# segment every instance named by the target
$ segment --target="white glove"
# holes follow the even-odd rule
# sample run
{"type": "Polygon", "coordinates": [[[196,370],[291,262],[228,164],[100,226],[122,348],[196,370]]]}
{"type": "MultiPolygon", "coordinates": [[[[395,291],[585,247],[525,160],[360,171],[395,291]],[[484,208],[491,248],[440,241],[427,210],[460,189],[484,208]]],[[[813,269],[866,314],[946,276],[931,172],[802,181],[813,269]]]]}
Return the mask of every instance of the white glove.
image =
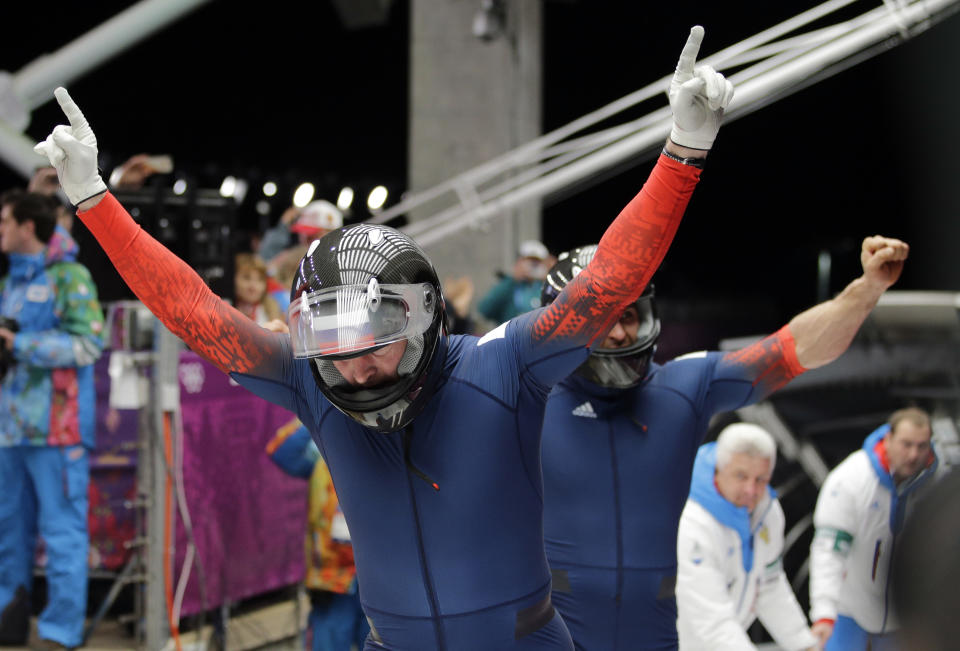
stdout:
{"type": "Polygon", "coordinates": [[[59,87],[53,92],[71,126],[57,125],[47,139],[34,147],[34,152],[47,157],[57,172],[62,189],[73,204],[77,205],[85,200],[107,191],[107,187],[99,174],[97,158],[98,154],[96,138],[86,119],[64,87],[59,87]]]}
{"type": "Polygon", "coordinates": [[[668,93],[674,119],[670,139],[678,145],[694,149],[707,150],[711,148],[720,126],[724,110],[734,96],[733,84],[709,66],[694,67],[704,33],[702,26],[693,26],[678,62],[668,93]]]}

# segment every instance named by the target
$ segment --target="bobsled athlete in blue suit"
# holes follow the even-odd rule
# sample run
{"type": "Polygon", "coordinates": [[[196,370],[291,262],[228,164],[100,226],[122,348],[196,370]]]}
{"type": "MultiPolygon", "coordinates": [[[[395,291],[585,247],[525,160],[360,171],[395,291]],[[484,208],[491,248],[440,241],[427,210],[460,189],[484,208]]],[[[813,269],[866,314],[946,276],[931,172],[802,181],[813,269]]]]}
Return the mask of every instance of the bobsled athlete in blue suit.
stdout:
{"type": "MultiPolygon", "coordinates": [[[[660,332],[652,285],[629,305],[576,372],[553,389],[547,404],[542,437],[545,512],[544,519],[546,549],[553,576],[553,601],[567,624],[578,651],[605,651],[677,648],[675,587],[677,533],[680,515],[688,495],[694,459],[713,415],[760,401],[804,371],[828,363],[843,353],[882,293],[898,279],[909,248],[899,240],[877,236],[865,238],[860,255],[864,273],[835,298],[801,313],[777,332],[741,350],[727,353],[707,352],[688,354],[661,365],[651,362],[660,332]]],[[[598,247],[588,246],[561,255],[545,281],[541,302],[550,304],[590,266],[598,247]]]]}
{"type": "Polygon", "coordinates": [[[508,321],[481,338],[445,334],[444,302],[437,274],[422,250],[405,234],[380,225],[353,224],[313,241],[292,284],[288,334],[267,331],[214,295],[192,269],[144,232],[110,193],[97,172],[96,137],[65,89],[54,91],[71,125],[59,125],[39,148],[57,168],[63,188],[130,288],[172,332],[253,393],[293,411],[310,430],[328,465],[351,534],[364,610],[371,623],[366,649],[478,651],[572,650],[569,633],[550,602],[550,575],[543,546],[540,435],[544,406],[551,387],[579,366],[645,286],[667,252],[734,89],[714,70],[694,67],[704,30],[694,27],[681,55],[670,91],[674,130],[644,187],[609,227],[591,264],[551,305],[508,321]]]}

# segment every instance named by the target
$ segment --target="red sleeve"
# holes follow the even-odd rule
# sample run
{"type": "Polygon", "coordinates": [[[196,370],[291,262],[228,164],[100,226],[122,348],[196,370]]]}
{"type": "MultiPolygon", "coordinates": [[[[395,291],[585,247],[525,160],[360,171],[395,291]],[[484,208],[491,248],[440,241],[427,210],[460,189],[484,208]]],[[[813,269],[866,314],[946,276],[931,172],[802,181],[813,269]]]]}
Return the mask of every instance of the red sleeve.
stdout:
{"type": "Polygon", "coordinates": [[[96,238],[130,289],[174,334],[188,344],[190,348],[227,372],[235,371],[245,373],[260,370],[280,351],[280,336],[265,330],[214,294],[194,270],[144,231],[110,192],[91,210],[78,212],[78,216],[96,238]]]}
{"type": "Polygon", "coordinates": [[[645,185],[607,229],[591,262],[564,290],[554,303],[541,314],[534,326],[533,335],[536,340],[561,339],[589,346],[609,330],[625,308],[637,299],[662,261],[672,241],[702,170],[661,155],[645,185]]]}
{"type": "Polygon", "coordinates": [[[781,388],[791,380],[807,370],[800,363],[796,355],[796,345],[788,324],[775,333],[740,350],[728,353],[724,357],[724,362],[751,368],[750,376],[754,377],[753,385],[761,388],[761,395],[766,396],[781,388]]]}

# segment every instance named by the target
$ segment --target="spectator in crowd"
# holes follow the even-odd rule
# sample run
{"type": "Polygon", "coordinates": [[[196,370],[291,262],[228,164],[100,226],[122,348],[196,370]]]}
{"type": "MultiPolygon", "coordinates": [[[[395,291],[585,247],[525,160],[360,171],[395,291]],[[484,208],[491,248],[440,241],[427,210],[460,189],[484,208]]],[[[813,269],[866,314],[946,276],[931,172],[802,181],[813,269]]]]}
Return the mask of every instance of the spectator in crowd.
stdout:
{"type": "Polygon", "coordinates": [[[468,276],[447,278],[443,287],[446,304],[446,309],[449,326],[449,333],[454,334],[476,334],[476,325],[471,313],[471,305],[475,291],[472,279],[468,276]]]}
{"type": "Polygon", "coordinates": [[[112,189],[125,190],[137,190],[143,187],[149,177],[159,174],[170,174],[173,170],[173,159],[168,155],[152,155],[141,153],[132,156],[119,166],[114,169],[110,176],[109,182],[112,189]]]}
{"type": "Polygon", "coordinates": [[[343,226],[343,214],[336,206],[325,200],[318,200],[312,202],[302,209],[292,206],[285,211],[276,225],[263,234],[257,252],[267,265],[269,294],[276,300],[282,311],[286,312],[289,305],[290,285],[301,260],[306,253],[309,243],[338,228],[343,226]],[[291,244],[291,234],[296,234],[296,242],[291,244]]]}
{"type": "Polygon", "coordinates": [[[899,626],[892,605],[889,580],[896,539],[903,525],[905,515],[920,489],[934,475],[938,461],[931,445],[930,415],[918,408],[910,407],[893,412],[887,423],[867,436],[861,449],[853,453],[830,472],[821,488],[814,513],[815,533],[810,552],[810,602],[815,634],[824,642],[828,651],[893,650],[900,648],[895,633],[899,626]]]}
{"type": "MultiPolygon", "coordinates": [[[[545,544],[553,575],[554,602],[566,620],[576,643],[586,651],[677,647],[675,592],[677,526],[688,494],[694,456],[713,415],[761,401],[803,371],[826,364],[842,354],[881,295],[899,276],[909,248],[899,240],[877,236],[864,239],[861,254],[863,273],[834,298],[802,312],[776,333],[736,352],[693,352],[661,365],[651,362],[661,330],[652,285],[626,310],[582,366],[553,390],[548,401],[542,436],[545,544]],[[613,469],[609,481],[596,481],[613,469]]],[[[543,301],[549,304],[593,257],[595,245],[562,254],[544,282],[543,301]]]]}
{"type": "Polygon", "coordinates": [[[69,234],[72,230],[74,215],[73,209],[64,204],[63,194],[60,190],[59,180],[55,169],[51,166],[45,166],[39,168],[35,171],[28,184],[27,191],[34,192],[48,196],[55,200],[56,204],[57,224],[69,234]]]}
{"type": "Polygon", "coordinates": [[[308,251],[308,244],[298,244],[280,252],[267,264],[268,280],[268,291],[277,303],[284,315],[289,307],[290,297],[290,287],[297,272],[301,261],[308,251]]]}
{"type": "Polygon", "coordinates": [[[292,206],[285,211],[276,225],[265,232],[257,252],[270,266],[277,255],[293,246],[290,241],[292,232],[297,236],[297,245],[304,246],[330,232],[343,226],[343,214],[336,206],[325,200],[315,200],[302,209],[292,206]]]}
{"type": "Polygon", "coordinates": [[[960,625],[957,616],[960,611],[960,501],[960,470],[953,468],[936,481],[908,515],[894,554],[893,575],[893,603],[900,620],[900,648],[911,651],[950,651],[957,648],[960,625]]]}
{"type": "Polygon", "coordinates": [[[49,648],[73,648],[81,643],[86,612],[88,535],[87,518],[90,449],[94,447],[94,390],[93,365],[102,352],[101,332],[104,320],[95,285],[87,269],[75,262],[76,248],[63,230],[58,245],[52,246],[56,223],[55,205],[48,196],[26,192],[11,202],[4,200],[0,214],[0,250],[10,257],[10,270],[0,283],[0,342],[8,360],[0,388],[0,476],[5,481],[0,496],[0,641],[7,644],[25,644],[28,635],[36,535],[38,530],[46,545],[48,602],[38,619],[38,635],[49,648]]]}
{"type": "Polygon", "coordinates": [[[675,125],[643,189],[610,225],[592,262],[550,306],[516,317],[480,339],[445,333],[439,278],[426,256],[411,238],[386,226],[367,224],[345,226],[312,243],[291,288],[290,335],[267,331],[216,297],[190,267],[141,230],[107,189],[97,171],[97,143],[91,127],[63,87],[54,92],[71,125],[58,125],[38,148],[57,168],[62,187],[132,290],[176,336],[252,392],[295,412],[311,432],[328,465],[351,533],[363,605],[372,627],[364,648],[476,651],[573,651],[573,642],[550,602],[550,578],[543,545],[539,436],[548,389],[582,363],[627,306],[634,302],[667,252],[733,93],[732,85],[708,67],[694,68],[704,30],[692,28],[669,89],[675,125]]]}
{"type": "Polygon", "coordinates": [[[259,324],[264,325],[275,319],[285,320],[285,315],[281,310],[275,299],[268,293],[268,277],[265,263],[257,255],[250,253],[240,253],[235,256],[235,274],[234,303],[236,308],[259,324]]]}
{"type": "Polygon", "coordinates": [[[490,289],[480,300],[477,306],[477,312],[495,325],[505,322],[516,316],[527,312],[540,306],[540,293],[543,281],[550,266],[550,255],[546,247],[540,241],[528,240],[521,243],[511,275],[505,276],[490,289]]]}
{"type": "Polygon", "coordinates": [[[782,565],[785,519],[781,506],[769,486],[776,460],[776,448],[773,438],[763,429],[750,423],[737,423],[724,428],[716,442],[701,446],[696,456],[690,493],[680,519],[677,543],[677,596],[679,648],[692,651],[743,651],[755,648],[746,631],[758,618],[782,650],[791,651],[817,648],[817,642],[786,577],[782,565]]]}
{"type": "Polygon", "coordinates": [[[287,474],[309,481],[308,511],[306,541],[306,573],[304,581],[311,603],[308,625],[311,651],[350,651],[352,643],[361,649],[369,630],[360,602],[356,577],[356,570],[349,530],[339,504],[329,471],[306,427],[295,419],[279,429],[267,447],[267,454],[287,474]]]}

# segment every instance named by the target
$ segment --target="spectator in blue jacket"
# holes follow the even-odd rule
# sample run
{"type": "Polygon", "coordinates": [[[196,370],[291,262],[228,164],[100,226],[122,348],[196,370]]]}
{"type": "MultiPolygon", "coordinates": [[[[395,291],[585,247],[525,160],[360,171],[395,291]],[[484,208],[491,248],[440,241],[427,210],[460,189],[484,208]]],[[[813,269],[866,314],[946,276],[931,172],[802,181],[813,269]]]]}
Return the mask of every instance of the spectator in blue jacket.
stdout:
{"type": "Polygon", "coordinates": [[[48,197],[32,192],[4,199],[0,213],[0,250],[9,256],[10,271],[0,282],[0,344],[7,356],[6,372],[0,382],[0,628],[0,643],[24,644],[29,633],[30,597],[37,530],[46,544],[48,601],[38,620],[39,638],[68,649],[81,644],[86,611],[88,534],[87,523],[87,491],[89,479],[89,452],[94,446],[94,363],[102,353],[101,333],[104,320],[95,285],[87,269],[75,261],[78,247],[66,231],[56,226],[56,204],[48,197]]]}
{"type": "Polygon", "coordinates": [[[542,283],[551,264],[548,250],[540,241],[529,240],[522,243],[511,275],[505,276],[487,292],[477,305],[477,312],[495,325],[503,323],[518,315],[531,311],[540,305],[539,299],[542,283]]]}

